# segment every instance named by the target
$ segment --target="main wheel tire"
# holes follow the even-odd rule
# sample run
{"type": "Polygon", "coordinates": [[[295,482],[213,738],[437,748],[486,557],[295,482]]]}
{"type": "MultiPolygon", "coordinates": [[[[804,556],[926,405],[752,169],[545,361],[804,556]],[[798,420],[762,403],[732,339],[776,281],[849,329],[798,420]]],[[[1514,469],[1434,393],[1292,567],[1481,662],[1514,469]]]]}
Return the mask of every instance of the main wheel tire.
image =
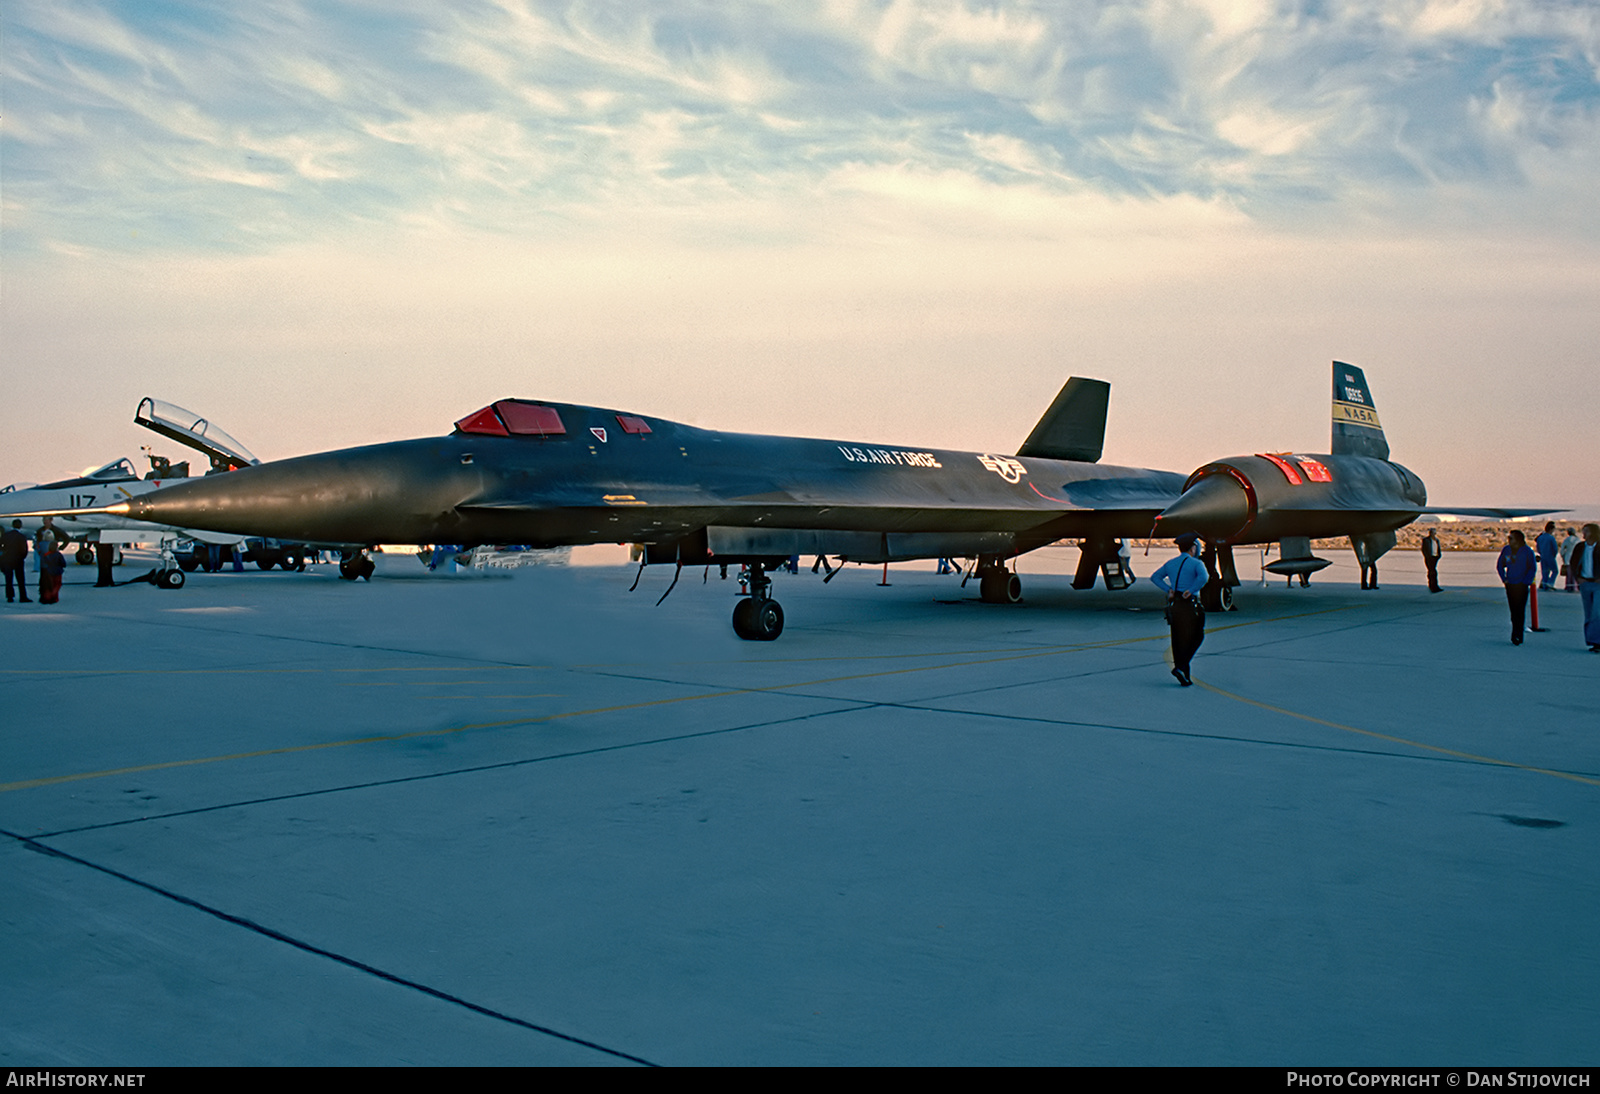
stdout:
{"type": "Polygon", "coordinates": [[[81,546],[74,555],[77,564],[82,565],[90,565],[94,563],[95,557],[93,549],[88,546],[81,546]]]}
{"type": "Polygon", "coordinates": [[[181,589],[187,581],[184,572],[180,569],[170,569],[161,572],[157,579],[158,588],[173,590],[181,589]]]}
{"type": "Polygon", "coordinates": [[[980,582],[980,597],[983,602],[990,603],[1015,604],[1022,600],[1022,590],[1020,578],[1017,574],[1001,569],[996,569],[985,573],[980,582]]]}
{"type": "Polygon", "coordinates": [[[358,559],[354,557],[342,557],[339,563],[339,574],[342,579],[354,581],[360,576],[357,569],[358,559]]]}

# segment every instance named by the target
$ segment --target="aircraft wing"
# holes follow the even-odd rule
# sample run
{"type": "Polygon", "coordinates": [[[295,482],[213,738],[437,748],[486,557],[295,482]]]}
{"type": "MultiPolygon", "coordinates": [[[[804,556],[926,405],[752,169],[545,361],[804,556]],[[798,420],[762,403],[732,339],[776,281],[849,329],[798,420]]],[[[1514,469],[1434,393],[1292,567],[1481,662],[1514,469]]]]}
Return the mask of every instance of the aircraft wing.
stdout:
{"type": "Polygon", "coordinates": [[[1569,512],[1569,509],[1547,508],[1460,507],[1427,506],[1419,511],[1424,514],[1462,516],[1504,520],[1530,517],[1548,514],[1569,512]]]}

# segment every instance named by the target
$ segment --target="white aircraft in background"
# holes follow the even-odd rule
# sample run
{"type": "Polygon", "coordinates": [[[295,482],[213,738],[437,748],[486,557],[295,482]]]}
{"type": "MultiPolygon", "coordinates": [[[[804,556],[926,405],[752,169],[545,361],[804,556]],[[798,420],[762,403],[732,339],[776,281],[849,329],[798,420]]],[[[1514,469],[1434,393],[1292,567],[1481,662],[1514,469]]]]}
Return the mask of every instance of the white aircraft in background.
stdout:
{"type": "MultiPolygon", "coordinates": [[[[0,523],[9,524],[14,515],[42,510],[104,508],[189,478],[189,462],[176,463],[146,450],[152,469],[142,480],[131,460],[125,457],[71,478],[43,484],[17,483],[0,489],[0,523]]],[[[171,547],[180,539],[238,549],[245,539],[237,535],[194,530],[132,519],[114,514],[98,513],[56,517],[55,528],[80,545],[75,558],[82,564],[94,562],[94,545],[120,545],[155,541],[161,544],[163,563],[156,583],[164,588],[180,588],[185,578],[171,547]]],[[[137,406],[135,422],[200,452],[209,462],[209,475],[260,463],[240,442],[199,416],[173,404],[147,397],[137,406]]],[[[28,529],[31,533],[39,524],[30,519],[28,529]]]]}

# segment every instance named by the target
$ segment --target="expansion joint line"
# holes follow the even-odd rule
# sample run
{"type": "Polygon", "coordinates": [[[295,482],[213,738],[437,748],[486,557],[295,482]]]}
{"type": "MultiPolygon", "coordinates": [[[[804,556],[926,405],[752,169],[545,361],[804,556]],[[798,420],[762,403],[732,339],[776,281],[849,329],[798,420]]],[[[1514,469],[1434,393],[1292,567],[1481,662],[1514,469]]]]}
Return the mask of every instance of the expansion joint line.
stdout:
{"type": "Polygon", "coordinates": [[[660,1066],[646,1059],[492,1009],[312,944],[114,869],[52,847],[20,834],[0,829],[0,834],[12,839],[28,849],[82,866],[130,884],[192,909],[311,954],[322,957],[393,984],[410,989],[485,1016],[643,1066],[660,1066]]]}

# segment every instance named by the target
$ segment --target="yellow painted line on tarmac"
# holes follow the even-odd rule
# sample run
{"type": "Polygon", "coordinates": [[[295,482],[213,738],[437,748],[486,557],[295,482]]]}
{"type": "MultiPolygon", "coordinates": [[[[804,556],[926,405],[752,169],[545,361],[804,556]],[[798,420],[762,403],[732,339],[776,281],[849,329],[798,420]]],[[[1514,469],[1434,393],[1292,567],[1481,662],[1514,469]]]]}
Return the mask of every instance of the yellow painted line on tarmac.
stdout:
{"type": "MultiPolygon", "coordinates": [[[[969,660],[898,668],[759,687],[738,688],[583,710],[395,734],[383,734],[342,740],[148,764],[0,783],[0,793],[130,774],[369,744],[394,742],[615,713],[733,696],[767,693],[906,674],[969,667],[1166,640],[1167,633],[1048,647],[1027,647],[969,660]]],[[[163,674],[238,672],[304,672],[453,671],[435,665],[384,669],[189,670],[109,670],[113,672],[163,674]]],[[[1345,607],[1312,611],[1268,619],[1244,621],[1215,629],[1231,629],[1349,610],[1345,607]]],[[[903,657],[950,657],[949,653],[896,655],[903,657]]],[[[483,671],[484,666],[462,666],[458,671],[483,671]]],[[[504,666],[508,668],[533,668],[542,666],[504,666]]]]}
{"type": "Polygon", "coordinates": [[[1295,711],[1233,693],[1197,678],[1193,681],[1206,690],[1229,699],[1288,717],[1445,756],[1551,776],[1593,786],[1600,786],[1600,780],[1573,773],[1539,767],[1443,747],[1344,724],[1295,711]]]}
{"type": "Polygon", "coordinates": [[[266,668],[261,667],[156,669],[152,668],[101,669],[97,668],[45,669],[0,669],[0,675],[15,676],[85,675],[108,676],[128,675],[147,676],[180,675],[267,675],[290,674],[341,674],[431,672],[437,673],[458,672],[481,672],[499,670],[540,670],[558,668],[558,666],[477,664],[464,666],[423,665],[419,666],[266,668]]]}

